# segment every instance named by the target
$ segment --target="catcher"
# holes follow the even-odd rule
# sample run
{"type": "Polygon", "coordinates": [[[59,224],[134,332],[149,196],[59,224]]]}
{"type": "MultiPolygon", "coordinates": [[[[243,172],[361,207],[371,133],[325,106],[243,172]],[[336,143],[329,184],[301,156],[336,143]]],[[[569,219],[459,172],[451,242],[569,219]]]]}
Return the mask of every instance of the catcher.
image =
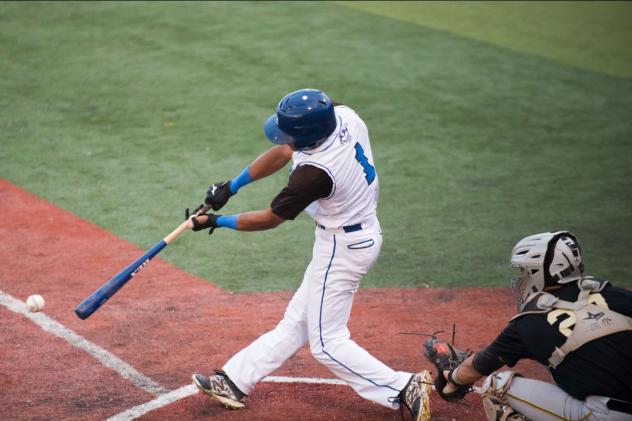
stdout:
{"type": "Polygon", "coordinates": [[[607,281],[583,275],[583,266],[580,246],[575,236],[565,230],[528,236],[517,243],[512,252],[511,263],[521,274],[511,282],[517,299],[518,313],[490,345],[476,354],[469,355],[440,339],[431,338],[424,345],[426,355],[439,370],[434,386],[442,398],[453,402],[462,399],[476,381],[488,375],[480,389],[487,420],[556,420],[606,420],[613,421],[632,420],[632,308],[632,292],[613,286],[607,281]],[[525,378],[512,371],[495,372],[504,365],[512,367],[523,358],[533,359],[548,367],[555,384],[525,378]]]}

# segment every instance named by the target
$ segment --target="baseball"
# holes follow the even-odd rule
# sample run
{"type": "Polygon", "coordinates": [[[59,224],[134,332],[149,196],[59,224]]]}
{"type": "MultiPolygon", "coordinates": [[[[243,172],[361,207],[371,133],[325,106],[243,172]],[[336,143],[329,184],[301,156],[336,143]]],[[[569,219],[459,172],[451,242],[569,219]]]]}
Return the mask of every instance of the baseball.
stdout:
{"type": "Polygon", "coordinates": [[[37,312],[43,310],[44,306],[45,306],[45,302],[43,297],[39,295],[32,295],[27,298],[26,303],[27,306],[31,312],[37,312]]]}

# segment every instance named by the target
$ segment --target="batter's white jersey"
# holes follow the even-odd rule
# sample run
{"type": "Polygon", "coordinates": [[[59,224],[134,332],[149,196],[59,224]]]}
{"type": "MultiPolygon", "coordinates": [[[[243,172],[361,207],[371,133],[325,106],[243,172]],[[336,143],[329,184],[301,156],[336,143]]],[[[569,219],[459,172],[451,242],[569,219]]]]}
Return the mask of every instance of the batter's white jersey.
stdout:
{"type": "Polygon", "coordinates": [[[331,177],[333,184],[332,192],[327,198],[319,199],[308,206],[305,210],[317,223],[327,228],[338,228],[368,221],[375,216],[379,193],[378,177],[373,162],[373,156],[369,140],[368,130],[364,122],[351,108],[341,105],[335,107],[335,112],[338,122],[335,130],[326,141],[317,148],[306,151],[294,152],[292,171],[302,164],[309,164],[322,169],[331,177]]]}

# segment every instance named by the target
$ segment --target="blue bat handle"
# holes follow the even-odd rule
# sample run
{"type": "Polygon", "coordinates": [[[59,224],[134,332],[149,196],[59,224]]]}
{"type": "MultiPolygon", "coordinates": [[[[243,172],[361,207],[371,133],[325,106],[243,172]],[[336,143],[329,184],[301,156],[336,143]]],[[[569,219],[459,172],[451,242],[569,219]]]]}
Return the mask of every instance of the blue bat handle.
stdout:
{"type": "Polygon", "coordinates": [[[146,253],[123,270],[98,289],[76,307],[75,312],[79,318],[83,320],[87,318],[100,307],[134,276],[154,257],[164,248],[168,245],[166,241],[162,240],[150,249],[146,253]]]}

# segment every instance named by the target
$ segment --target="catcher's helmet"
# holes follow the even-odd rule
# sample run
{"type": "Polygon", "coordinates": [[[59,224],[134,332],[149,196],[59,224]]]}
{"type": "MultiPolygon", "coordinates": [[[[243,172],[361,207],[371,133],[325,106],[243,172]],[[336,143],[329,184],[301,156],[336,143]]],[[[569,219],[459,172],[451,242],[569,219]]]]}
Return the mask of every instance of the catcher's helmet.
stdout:
{"type": "Polygon", "coordinates": [[[264,125],[264,134],[275,144],[290,144],[297,150],[303,150],[315,148],[324,142],[335,129],[337,124],[333,103],[329,97],[322,91],[311,89],[301,89],[285,96],[279,103],[275,114],[268,118],[264,125]]]}
{"type": "Polygon", "coordinates": [[[546,287],[558,284],[565,284],[582,279],[583,267],[580,245],[575,236],[568,231],[559,231],[538,234],[526,237],[519,241],[513,248],[511,258],[511,266],[520,269],[521,273],[519,277],[512,279],[512,288],[516,296],[519,311],[521,311],[524,305],[532,295],[541,291],[546,287]]]}

